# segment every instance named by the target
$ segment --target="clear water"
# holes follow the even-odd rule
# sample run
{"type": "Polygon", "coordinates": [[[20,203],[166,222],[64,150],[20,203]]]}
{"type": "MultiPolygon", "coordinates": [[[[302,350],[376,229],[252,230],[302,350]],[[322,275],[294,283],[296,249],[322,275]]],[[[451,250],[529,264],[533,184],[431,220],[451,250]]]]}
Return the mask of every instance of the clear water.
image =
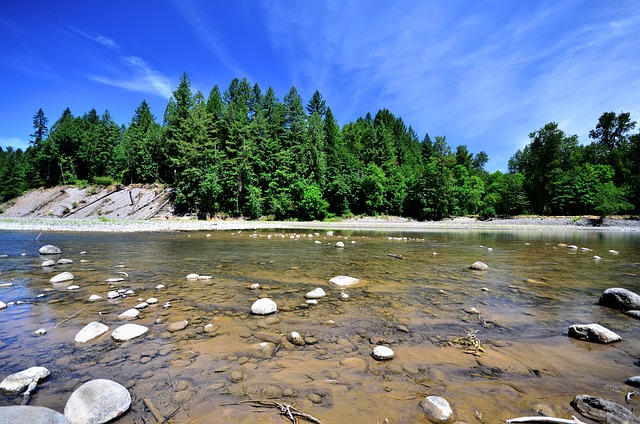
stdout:
{"type": "MultiPolygon", "coordinates": [[[[277,408],[255,408],[245,401],[269,399],[292,406],[327,423],[427,422],[418,403],[427,395],[446,397],[460,421],[490,423],[535,413],[541,406],[562,418],[575,413],[568,404],[576,394],[591,394],[624,404],[627,378],[640,374],[640,321],[597,305],[599,296],[608,287],[623,287],[640,293],[640,233],[529,231],[519,232],[431,232],[427,233],[335,232],[334,236],[268,232],[191,232],[136,234],[0,232],[0,279],[1,302],[17,302],[0,312],[0,378],[35,365],[48,367],[52,375],[38,386],[29,403],[62,411],[71,391],[92,378],[110,378],[130,388],[133,406],[117,423],[156,422],[143,403],[144,398],[175,423],[202,422],[281,423],[277,408]],[[142,310],[136,322],[151,328],[145,336],[123,343],[111,340],[109,332],[85,345],[74,342],[75,334],[90,321],[102,321],[112,330],[124,323],[117,315],[152,296],[160,301],[142,310]],[[580,323],[598,323],[622,335],[622,343],[599,345],[567,338],[568,326],[580,323]],[[441,343],[463,335],[474,329],[487,354],[475,357],[457,345],[441,347],[441,343]],[[45,244],[55,244],[64,252],[51,258],[72,258],[72,265],[43,268],[38,248],[45,244]],[[280,311],[266,318],[250,315],[251,304],[261,296],[275,300],[280,311]],[[66,284],[52,285],[48,279],[60,272],[71,271],[80,290],[69,291],[66,284]],[[395,350],[395,358],[381,363],[370,356],[375,344],[384,344],[395,350]],[[329,279],[340,274],[361,279],[357,288],[332,287],[329,279]],[[319,286],[328,293],[316,306],[306,306],[304,294],[319,286]],[[303,347],[284,342],[264,345],[265,340],[280,341],[295,330],[309,342],[303,347]],[[107,301],[108,290],[133,289],[136,295],[107,301]],[[186,329],[168,333],[166,326],[181,320],[189,321],[186,329]],[[478,260],[490,266],[487,272],[469,271],[468,266],[478,260]],[[106,283],[107,278],[121,277],[120,271],[129,274],[123,283],[106,283]],[[212,276],[211,280],[186,280],[189,273],[212,276]],[[590,251],[566,249],[560,243],[589,247],[590,251]],[[93,293],[104,298],[93,303],[87,300],[93,293]],[[33,335],[39,327],[48,330],[44,336],[33,335]],[[333,247],[338,240],[346,243],[344,250],[333,247]],[[203,331],[208,323],[214,325],[212,333],[203,331]],[[256,282],[262,286],[255,291],[248,287],[256,282]]],[[[21,396],[0,395],[0,406],[21,403],[21,396]]],[[[639,407],[635,397],[627,407],[639,407]]]]}

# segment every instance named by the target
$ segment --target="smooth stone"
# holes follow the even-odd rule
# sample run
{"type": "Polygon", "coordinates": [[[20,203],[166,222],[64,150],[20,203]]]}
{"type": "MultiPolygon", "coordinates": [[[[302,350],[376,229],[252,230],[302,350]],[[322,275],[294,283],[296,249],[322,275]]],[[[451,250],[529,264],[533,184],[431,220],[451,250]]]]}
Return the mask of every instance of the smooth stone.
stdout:
{"type": "Polygon", "coordinates": [[[39,253],[42,255],[47,255],[58,254],[62,253],[61,249],[53,245],[46,245],[39,248],[39,253]]]}
{"type": "Polygon", "coordinates": [[[251,307],[251,313],[258,315],[266,315],[277,312],[277,307],[276,303],[272,300],[268,298],[262,298],[255,301],[251,307]]]}
{"type": "Polygon", "coordinates": [[[212,276],[204,275],[199,275],[197,279],[202,280],[209,280],[213,278],[212,276]]]}
{"type": "Polygon", "coordinates": [[[96,294],[92,295],[91,295],[88,300],[91,301],[96,301],[102,299],[102,297],[98,295],[94,295],[96,294]]]}
{"type": "Polygon", "coordinates": [[[309,305],[317,305],[318,303],[318,301],[314,299],[309,299],[308,301],[307,299],[305,303],[309,305]]]}
{"type": "Polygon", "coordinates": [[[64,272],[55,276],[50,279],[50,283],[58,283],[73,280],[74,278],[73,274],[69,272],[64,272]]]}
{"type": "Polygon", "coordinates": [[[335,247],[338,248],[344,248],[345,245],[344,244],[342,241],[339,241],[335,243],[335,247]]]}
{"type": "Polygon", "coordinates": [[[343,287],[348,286],[350,286],[359,283],[360,280],[357,278],[346,276],[337,276],[335,277],[334,277],[329,280],[332,284],[343,287]]]}
{"type": "Polygon", "coordinates": [[[116,291],[112,291],[108,292],[107,296],[109,299],[113,299],[119,297],[120,297],[120,293],[119,293],[116,291]]]}
{"type": "Polygon", "coordinates": [[[11,283],[6,282],[4,283],[0,283],[0,288],[6,288],[11,287],[14,285],[11,283]]]}
{"type": "Polygon", "coordinates": [[[138,309],[132,308],[131,308],[122,313],[118,316],[119,319],[124,320],[131,320],[136,319],[139,315],[140,313],[138,309]]]}
{"type": "Polygon", "coordinates": [[[187,279],[194,280],[199,278],[199,274],[191,273],[193,274],[188,274],[186,277],[187,279]]]}
{"type": "Polygon", "coordinates": [[[469,269],[479,271],[485,271],[489,269],[488,265],[485,264],[485,263],[478,261],[469,266],[469,269]]]}
{"type": "Polygon", "coordinates": [[[626,384],[637,387],[640,387],[640,376],[633,376],[635,377],[630,377],[626,382],[626,384]]]}
{"type": "Polygon", "coordinates": [[[569,245],[565,247],[569,248],[568,249],[572,250],[576,250],[579,248],[575,245],[569,245]]]}
{"type": "Polygon", "coordinates": [[[24,423],[31,423],[36,424],[40,423],[53,424],[69,424],[69,422],[64,415],[52,409],[38,406],[18,405],[0,407],[0,422],[5,423],[13,423],[17,424],[24,423]]]}
{"type": "Polygon", "coordinates": [[[34,331],[34,334],[39,336],[43,335],[47,333],[47,330],[43,328],[41,328],[34,331]]]}
{"type": "Polygon", "coordinates": [[[109,283],[123,282],[124,280],[124,278],[120,277],[114,277],[106,280],[105,281],[109,283]]]}
{"type": "Polygon", "coordinates": [[[174,322],[167,325],[166,330],[171,333],[185,329],[188,325],[188,321],[184,320],[181,321],[175,322],[174,322]]]}
{"type": "Polygon", "coordinates": [[[427,396],[420,404],[427,418],[434,423],[446,423],[452,420],[453,416],[453,411],[449,403],[444,398],[437,396],[427,396]]]}
{"type": "Polygon", "coordinates": [[[623,339],[612,331],[598,324],[591,324],[581,325],[577,324],[569,327],[568,335],[573,338],[605,344],[619,341],[623,339]]]}
{"type": "Polygon", "coordinates": [[[158,303],[158,299],[153,297],[146,300],[147,305],[148,303],[149,305],[158,303]]]}
{"type": "Polygon", "coordinates": [[[55,265],[56,263],[55,261],[51,259],[46,259],[48,260],[43,261],[41,265],[41,267],[50,267],[55,265]]]}
{"type": "Polygon", "coordinates": [[[131,397],[129,391],[123,386],[113,381],[104,379],[96,379],[85,383],[73,392],[65,405],[64,414],[70,424],[102,423],[106,423],[119,417],[125,413],[131,406],[131,397]]]}
{"type": "Polygon", "coordinates": [[[50,371],[44,367],[35,366],[8,376],[0,383],[0,391],[9,394],[15,394],[23,392],[32,382],[36,382],[50,375],[50,371]]]}
{"type": "Polygon", "coordinates": [[[57,265],[69,265],[73,263],[73,260],[64,258],[63,259],[59,259],[57,262],[57,265]]]}
{"type": "Polygon", "coordinates": [[[114,330],[111,336],[114,340],[119,341],[127,341],[141,336],[145,334],[149,330],[148,327],[136,324],[124,324],[114,330]]]}
{"type": "Polygon", "coordinates": [[[165,285],[161,284],[158,284],[155,288],[159,290],[161,290],[165,288],[165,285]]]}
{"type": "Polygon", "coordinates": [[[582,415],[591,420],[602,423],[613,424],[640,424],[640,419],[634,415],[632,411],[621,405],[598,397],[586,395],[578,395],[571,401],[571,405],[582,415]]]}
{"type": "Polygon", "coordinates": [[[640,310],[628,310],[623,312],[625,313],[623,314],[630,316],[634,318],[639,318],[640,320],[640,310]]]}
{"type": "Polygon", "coordinates": [[[254,284],[251,284],[248,288],[252,290],[255,290],[260,288],[260,284],[256,283],[252,283],[254,284]]]}
{"type": "Polygon", "coordinates": [[[611,308],[623,310],[640,310],[640,295],[637,294],[629,290],[622,288],[609,288],[604,291],[599,300],[599,304],[602,306],[606,306],[611,308]]]}
{"type": "Polygon", "coordinates": [[[610,250],[607,252],[614,255],[618,255],[619,253],[618,251],[614,250],[610,250]]]}
{"type": "Polygon", "coordinates": [[[142,302],[134,306],[135,309],[143,309],[150,305],[146,302],[142,302]]]}
{"type": "Polygon", "coordinates": [[[305,298],[310,299],[317,299],[322,298],[326,296],[326,292],[321,288],[317,288],[305,294],[305,298]]]}
{"type": "Polygon", "coordinates": [[[93,339],[98,337],[108,331],[108,327],[100,322],[91,322],[79,331],[75,337],[74,340],[79,343],[85,343],[93,339]]]}
{"type": "Polygon", "coordinates": [[[71,285],[67,287],[67,290],[76,290],[80,289],[80,286],[76,285],[71,285]]]}
{"type": "Polygon", "coordinates": [[[372,355],[375,359],[380,360],[385,360],[392,359],[395,355],[394,351],[390,348],[385,346],[379,345],[381,346],[376,346],[373,350],[372,355]]]}
{"type": "Polygon", "coordinates": [[[0,302],[0,310],[7,308],[7,304],[1,301],[0,302]]]}
{"type": "Polygon", "coordinates": [[[304,339],[298,332],[294,331],[292,331],[289,336],[288,338],[291,343],[295,345],[302,346],[306,343],[304,339]]]}
{"type": "Polygon", "coordinates": [[[215,332],[218,328],[218,327],[210,323],[209,323],[204,326],[204,332],[206,333],[210,333],[215,332]]]}

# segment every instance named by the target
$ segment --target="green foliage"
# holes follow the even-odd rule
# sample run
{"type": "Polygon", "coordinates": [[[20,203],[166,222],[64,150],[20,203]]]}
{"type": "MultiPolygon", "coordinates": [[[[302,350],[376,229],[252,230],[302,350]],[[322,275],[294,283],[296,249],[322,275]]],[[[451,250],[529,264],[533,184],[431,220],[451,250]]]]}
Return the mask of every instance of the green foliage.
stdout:
{"type": "Polygon", "coordinates": [[[119,184],[119,182],[111,176],[95,176],[93,179],[93,184],[106,187],[114,185],[119,184]]]}
{"type": "Polygon", "coordinates": [[[606,216],[627,212],[633,209],[633,205],[626,201],[625,196],[625,190],[614,185],[614,183],[610,181],[599,185],[593,200],[594,209],[600,216],[600,221],[603,221],[606,216]]]}

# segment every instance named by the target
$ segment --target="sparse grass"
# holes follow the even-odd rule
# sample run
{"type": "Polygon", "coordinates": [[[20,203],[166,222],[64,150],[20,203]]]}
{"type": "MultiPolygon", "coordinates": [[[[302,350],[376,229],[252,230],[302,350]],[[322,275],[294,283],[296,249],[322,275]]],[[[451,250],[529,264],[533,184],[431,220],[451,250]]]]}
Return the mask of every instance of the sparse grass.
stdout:
{"type": "Polygon", "coordinates": [[[112,221],[108,218],[104,216],[101,216],[98,218],[99,222],[107,223],[112,221]]]}

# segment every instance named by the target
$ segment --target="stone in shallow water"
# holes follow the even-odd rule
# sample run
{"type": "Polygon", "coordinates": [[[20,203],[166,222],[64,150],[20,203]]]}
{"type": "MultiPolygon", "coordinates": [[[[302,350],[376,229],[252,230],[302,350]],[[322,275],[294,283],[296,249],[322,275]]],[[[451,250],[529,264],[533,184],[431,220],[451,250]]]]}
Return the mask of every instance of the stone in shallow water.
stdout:
{"type": "Polygon", "coordinates": [[[335,247],[338,248],[344,248],[345,246],[343,242],[341,241],[339,241],[335,243],[335,247]]]}
{"type": "Polygon", "coordinates": [[[630,377],[626,382],[626,384],[637,387],[640,387],[640,376],[633,376],[635,377],[630,377]]]}
{"type": "Polygon", "coordinates": [[[62,253],[61,249],[53,245],[44,245],[46,246],[42,246],[39,250],[40,255],[49,255],[58,254],[62,253]]]}
{"type": "Polygon", "coordinates": [[[51,267],[55,265],[56,263],[55,261],[51,259],[46,259],[48,260],[43,261],[41,265],[41,267],[51,267]]]}
{"type": "Polygon", "coordinates": [[[332,278],[328,281],[335,285],[344,287],[345,286],[350,286],[358,283],[359,279],[353,277],[345,276],[337,276],[332,278]]]}
{"type": "Polygon", "coordinates": [[[36,382],[50,375],[48,368],[36,366],[7,376],[0,384],[0,391],[11,394],[20,393],[24,391],[32,382],[36,382]]]}
{"type": "Polygon", "coordinates": [[[38,406],[16,405],[8,406],[0,407],[0,422],[5,423],[28,423],[65,424],[69,424],[69,422],[64,415],[54,410],[47,408],[38,406]]]}
{"type": "Polygon", "coordinates": [[[64,272],[55,276],[50,279],[50,283],[57,283],[69,281],[73,280],[74,278],[73,274],[69,272],[64,272]]]}
{"type": "Polygon", "coordinates": [[[451,421],[453,413],[449,403],[443,398],[438,396],[427,396],[420,404],[427,418],[434,423],[445,423],[451,421]]]}
{"type": "Polygon", "coordinates": [[[307,293],[306,293],[305,297],[308,299],[317,299],[322,298],[326,296],[326,292],[321,288],[317,288],[313,290],[307,293]]]}
{"type": "Polygon", "coordinates": [[[118,316],[119,319],[126,320],[131,320],[136,319],[139,315],[140,314],[139,310],[135,308],[131,308],[122,313],[118,316]]]}
{"type": "Polygon", "coordinates": [[[91,301],[96,301],[102,299],[102,297],[98,295],[94,295],[96,294],[92,295],[91,295],[88,300],[91,301]]]}
{"type": "Polygon", "coordinates": [[[272,300],[268,298],[262,298],[253,303],[251,307],[251,313],[258,315],[266,315],[277,312],[277,307],[276,303],[272,300]]]}
{"type": "Polygon", "coordinates": [[[111,336],[114,340],[119,341],[125,341],[142,336],[149,330],[148,327],[136,324],[126,324],[119,327],[114,330],[111,336]]]}
{"type": "Polygon", "coordinates": [[[169,332],[174,332],[179,331],[185,329],[188,325],[188,321],[184,320],[181,321],[175,322],[174,322],[167,325],[166,330],[169,332]]]}
{"type": "Polygon", "coordinates": [[[73,263],[73,260],[64,258],[57,260],[57,265],[69,265],[73,263]]]}
{"type": "Polygon", "coordinates": [[[131,404],[131,397],[127,389],[121,385],[113,381],[104,379],[98,379],[87,382],[74,391],[69,398],[65,406],[64,414],[70,424],[105,423],[111,421],[125,413],[129,408],[131,404]]]}
{"type": "Polygon", "coordinates": [[[106,280],[105,281],[109,283],[122,282],[124,281],[124,278],[120,277],[112,277],[114,278],[109,278],[106,280]]]}
{"type": "Polygon", "coordinates": [[[187,279],[194,280],[199,278],[199,274],[193,273],[192,274],[188,274],[186,277],[187,279]]]}
{"type": "Polygon", "coordinates": [[[376,346],[373,350],[372,355],[375,359],[380,360],[385,360],[392,359],[395,355],[394,351],[390,348],[385,346],[376,346]]]}
{"type": "Polygon", "coordinates": [[[108,327],[100,322],[91,322],[78,332],[74,340],[79,343],[85,343],[93,339],[98,337],[108,331],[108,327]]]}
{"type": "Polygon", "coordinates": [[[618,424],[640,424],[640,419],[634,415],[632,411],[621,405],[598,397],[586,395],[578,395],[571,401],[571,405],[581,414],[587,418],[596,422],[618,424]]]}
{"type": "Polygon", "coordinates": [[[623,310],[636,310],[640,309],[640,296],[638,294],[623,288],[609,288],[603,292],[599,300],[599,304],[602,306],[606,306],[611,308],[623,310]]]}
{"type": "Polygon", "coordinates": [[[606,344],[622,340],[621,337],[612,331],[598,324],[591,324],[581,325],[577,324],[571,326],[568,333],[569,337],[587,341],[606,344]]]}
{"type": "Polygon", "coordinates": [[[488,265],[485,264],[485,263],[478,261],[469,266],[469,269],[479,271],[485,271],[489,269],[488,265]]]}

